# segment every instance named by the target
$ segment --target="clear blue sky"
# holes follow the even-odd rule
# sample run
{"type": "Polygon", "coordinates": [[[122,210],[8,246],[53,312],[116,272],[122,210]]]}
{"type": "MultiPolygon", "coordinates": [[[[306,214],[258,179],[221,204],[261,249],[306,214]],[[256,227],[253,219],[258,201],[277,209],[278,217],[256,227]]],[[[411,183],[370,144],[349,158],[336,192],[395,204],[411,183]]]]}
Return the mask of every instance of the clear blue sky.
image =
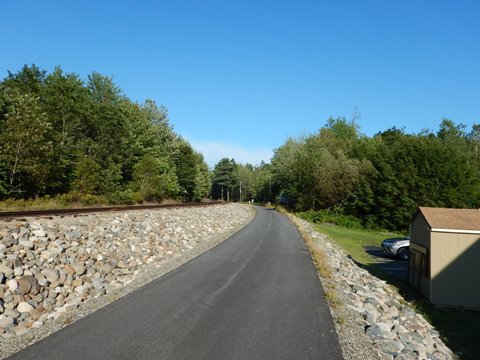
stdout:
{"type": "Polygon", "coordinates": [[[5,77],[8,70],[16,72],[25,64],[34,64],[50,72],[57,65],[84,78],[93,70],[112,77],[130,99],[140,102],[150,98],[167,107],[174,130],[191,141],[212,165],[224,156],[233,157],[240,162],[268,161],[272,151],[289,137],[317,131],[330,116],[351,118],[356,106],[361,116],[358,122],[363,133],[371,135],[394,126],[414,133],[426,128],[436,131],[443,117],[469,126],[480,121],[480,1],[405,0],[253,1],[173,1],[70,1],[6,0],[0,2],[0,77],[5,77]]]}

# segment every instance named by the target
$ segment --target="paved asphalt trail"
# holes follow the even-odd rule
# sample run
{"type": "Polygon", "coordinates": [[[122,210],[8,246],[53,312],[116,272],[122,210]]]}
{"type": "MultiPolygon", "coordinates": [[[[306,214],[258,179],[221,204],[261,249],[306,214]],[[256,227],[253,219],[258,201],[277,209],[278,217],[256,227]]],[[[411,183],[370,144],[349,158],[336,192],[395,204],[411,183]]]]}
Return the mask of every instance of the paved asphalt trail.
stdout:
{"type": "Polygon", "coordinates": [[[218,246],[157,280],[14,355],[11,359],[205,359],[213,360],[234,359],[242,360],[261,359],[319,359],[326,360],[341,359],[338,341],[320,283],[305,245],[294,225],[284,216],[275,211],[257,207],[257,216],[248,226],[218,246]]]}

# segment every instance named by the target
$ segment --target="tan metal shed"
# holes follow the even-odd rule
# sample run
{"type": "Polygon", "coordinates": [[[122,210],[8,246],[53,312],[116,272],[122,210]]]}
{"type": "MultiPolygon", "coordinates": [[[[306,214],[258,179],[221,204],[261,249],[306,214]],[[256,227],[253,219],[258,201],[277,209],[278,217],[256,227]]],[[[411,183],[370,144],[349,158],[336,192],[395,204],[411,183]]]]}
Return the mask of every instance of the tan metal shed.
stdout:
{"type": "Polygon", "coordinates": [[[455,209],[420,207],[413,218],[410,229],[410,253],[408,281],[424,295],[432,304],[448,307],[457,307],[480,310],[480,210],[472,209],[455,209]]]}

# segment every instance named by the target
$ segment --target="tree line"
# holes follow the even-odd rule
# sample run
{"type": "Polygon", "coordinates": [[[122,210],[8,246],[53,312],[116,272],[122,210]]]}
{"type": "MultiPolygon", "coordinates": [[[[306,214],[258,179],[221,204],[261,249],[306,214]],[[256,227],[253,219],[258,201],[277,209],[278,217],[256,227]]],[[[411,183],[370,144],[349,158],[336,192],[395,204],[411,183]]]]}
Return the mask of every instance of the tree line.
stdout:
{"type": "Polygon", "coordinates": [[[33,65],[24,67],[16,73],[9,73],[0,83],[0,199],[14,198],[19,199],[61,195],[88,202],[102,196],[112,203],[130,203],[144,201],[159,201],[166,198],[182,198],[186,200],[198,200],[209,195],[211,185],[210,172],[201,154],[195,151],[187,141],[174,132],[169,122],[167,110],[149,99],[140,104],[129,99],[111,78],[96,72],[91,73],[85,81],[73,73],[66,73],[58,66],[51,74],[33,65]]]}
{"type": "Polygon", "coordinates": [[[360,133],[356,124],[343,118],[330,118],[318,132],[298,138],[291,138],[275,150],[271,163],[258,166],[235,164],[234,160],[222,159],[214,168],[212,194],[218,198],[243,199],[254,198],[259,201],[277,202],[297,211],[319,211],[324,214],[348,217],[364,227],[397,230],[407,230],[417,206],[465,208],[478,208],[480,204],[480,125],[474,125],[468,133],[465,126],[446,119],[442,121],[437,132],[425,130],[417,134],[408,134],[403,130],[394,127],[369,137],[360,133]]]}
{"type": "Polygon", "coordinates": [[[398,230],[407,230],[412,215],[418,206],[427,206],[476,208],[480,206],[480,125],[474,124],[471,129],[444,118],[436,132],[425,130],[417,134],[408,134],[403,129],[391,128],[370,137],[361,134],[355,122],[340,118],[331,118],[316,133],[289,139],[275,151],[271,162],[257,165],[235,163],[234,159],[222,158],[211,172],[201,154],[195,151],[187,141],[173,131],[165,108],[150,100],[140,104],[129,99],[110,78],[93,71],[85,81],[73,73],[66,73],[58,66],[51,74],[33,65],[24,67],[16,73],[9,73],[0,83],[0,199],[29,199],[39,197],[58,197],[90,203],[104,198],[111,203],[132,203],[170,198],[192,201],[208,197],[230,201],[249,201],[279,203],[294,210],[345,217],[364,226],[398,230]]]}
{"type": "Polygon", "coordinates": [[[262,162],[260,165],[254,166],[250,164],[244,164],[236,163],[234,159],[223,158],[214,166],[212,177],[212,185],[211,196],[215,199],[227,201],[233,201],[248,202],[252,201],[256,202],[265,203],[274,201],[274,195],[272,191],[272,177],[269,164],[262,162]]]}

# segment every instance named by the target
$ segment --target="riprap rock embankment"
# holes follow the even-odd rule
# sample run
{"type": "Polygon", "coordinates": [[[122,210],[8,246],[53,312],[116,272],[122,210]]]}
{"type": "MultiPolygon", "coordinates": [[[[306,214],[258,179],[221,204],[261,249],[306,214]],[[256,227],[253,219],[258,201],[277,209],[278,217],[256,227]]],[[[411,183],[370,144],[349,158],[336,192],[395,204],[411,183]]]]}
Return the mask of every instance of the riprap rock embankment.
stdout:
{"type": "Polygon", "coordinates": [[[335,293],[342,305],[330,308],[335,319],[340,342],[346,359],[365,359],[406,360],[421,359],[444,360],[457,358],[441,339],[439,332],[420,314],[407,302],[403,298],[394,287],[379,279],[360,267],[335,244],[323,235],[315,231],[311,225],[304,220],[291,216],[291,218],[302,231],[314,239],[315,245],[323,252],[331,270],[331,278],[327,279],[322,278],[323,285],[335,293]]]}

